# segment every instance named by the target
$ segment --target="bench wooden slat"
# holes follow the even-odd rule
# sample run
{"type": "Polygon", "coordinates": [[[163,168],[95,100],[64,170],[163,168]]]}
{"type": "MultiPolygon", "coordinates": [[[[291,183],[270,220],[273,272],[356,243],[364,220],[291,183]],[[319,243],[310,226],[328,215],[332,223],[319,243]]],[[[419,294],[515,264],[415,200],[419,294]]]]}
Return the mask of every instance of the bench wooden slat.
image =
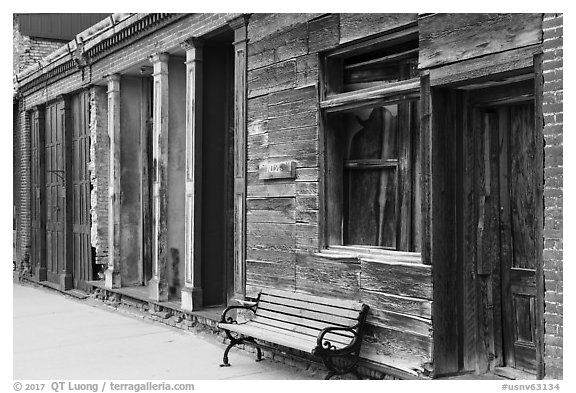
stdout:
{"type": "Polygon", "coordinates": [[[290,316],[298,317],[304,320],[312,320],[324,323],[329,325],[348,326],[354,326],[357,322],[357,320],[330,314],[321,313],[300,308],[296,308],[278,304],[264,302],[260,301],[256,314],[257,314],[262,310],[272,311],[290,316]]]}
{"type": "MultiPolygon", "coordinates": [[[[306,337],[316,343],[319,331],[317,330],[301,327],[294,330],[294,325],[272,320],[255,318],[249,324],[278,332],[283,332],[287,335],[297,335],[306,337]],[[270,324],[271,321],[276,323],[270,324]]],[[[351,335],[346,335],[334,333],[329,333],[324,336],[326,340],[346,346],[352,341],[353,335],[349,333],[351,335]]]]}
{"type": "Polygon", "coordinates": [[[221,324],[222,328],[242,334],[247,336],[292,348],[294,348],[306,352],[311,352],[315,348],[315,343],[311,340],[307,340],[299,339],[293,336],[288,336],[285,334],[273,332],[268,330],[264,330],[259,327],[257,327],[247,324],[221,324]]]}
{"type": "Polygon", "coordinates": [[[260,297],[260,302],[279,304],[290,306],[333,315],[340,315],[340,316],[357,320],[359,315],[357,310],[352,310],[335,306],[329,306],[295,299],[291,299],[270,295],[266,293],[262,293],[260,297]]]}
{"type": "Polygon", "coordinates": [[[354,310],[358,312],[361,311],[362,304],[356,301],[351,300],[327,298],[306,294],[300,292],[296,292],[277,289],[267,288],[261,292],[267,294],[285,298],[290,299],[300,300],[317,304],[349,309],[354,310]]]}
{"type": "Polygon", "coordinates": [[[336,325],[331,325],[321,322],[309,319],[305,319],[300,317],[283,314],[272,311],[264,310],[258,310],[258,316],[275,320],[279,321],[283,321],[292,324],[314,328],[320,330],[328,326],[334,326],[336,325]]]}
{"type": "MultiPolygon", "coordinates": [[[[299,325],[284,321],[260,316],[255,316],[251,321],[256,321],[260,323],[265,324],[283,329],[287,331],[293,331],[310,336],[316,338],[319,334],[322,329],[318,327],[304,326],[299,325]]],[[[353,333],[346,331],[342,331],[338,330],[335,334],[343,337],[346,339],[350,339],[354,337],[353,333]]],[[[323,326],[327,327],[328,325],[323,326]]]]}

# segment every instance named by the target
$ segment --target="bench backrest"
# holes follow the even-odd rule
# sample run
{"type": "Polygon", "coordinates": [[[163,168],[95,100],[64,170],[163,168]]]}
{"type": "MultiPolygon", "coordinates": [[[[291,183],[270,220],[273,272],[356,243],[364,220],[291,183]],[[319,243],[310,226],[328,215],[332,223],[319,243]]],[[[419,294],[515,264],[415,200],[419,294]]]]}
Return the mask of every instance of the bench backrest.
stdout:
{"type": "MultiPolygon", "coordinates": [[[[265,325],[280,332],[284,331],[288,334],[295,335],[315,341],[320,331],[328,326],[349,327],[356,327],[361,319],[361,312],[363,308],[363,304],[356,301],[326,298],[295,292],[272,289],[267,289],[260,292],[258,304],[253,322],[265,325]]],[[[349,344],[354,336],[352,332],[339,331],[335,333],[330,333],[326,338],[338,348],[349,344]]]]}

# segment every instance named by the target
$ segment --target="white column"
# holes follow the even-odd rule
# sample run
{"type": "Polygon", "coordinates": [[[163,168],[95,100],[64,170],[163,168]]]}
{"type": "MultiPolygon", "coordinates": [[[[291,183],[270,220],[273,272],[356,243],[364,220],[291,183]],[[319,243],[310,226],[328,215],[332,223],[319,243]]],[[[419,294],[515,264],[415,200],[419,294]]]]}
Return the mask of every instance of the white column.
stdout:
{"type": "Polygon", "coordinates": [[[108,83],[108,122],[109,146],[109,179],[108,232],[109,244],[108,267],[105,273],[105,284],[106,288],[121,288],[120,261],[120,177],[121,173],[120,162],[120,140],[121,136],[120,127],[120,74],[113,74],[107,77],[108,83]]]}
{"type": "Polygon", "coordinates": [[[202,52],[203,40],[194,37],[184,41],[181,45],[186,51],[186,184],[185,211],[185,285],[181,292],[181,308],[190,311],[202,308],[203,298],[201,276],[201,209],[202,173],[201,169],[202,159],[202,94],[203,90],[202,77],[202,52]]]}
{"type": "Polygon", "coordinates": [[[159,301],[168,301],[167,264],[167,198],[168,144],[168,63],[169,55],[165,53],[158,53],[151,56],[150,60],[153,64],[153,167],[153,203],[152,210],[153,214],[152,259],[152,278],[149,283],[149,295],[152,300],[159,301]]]}

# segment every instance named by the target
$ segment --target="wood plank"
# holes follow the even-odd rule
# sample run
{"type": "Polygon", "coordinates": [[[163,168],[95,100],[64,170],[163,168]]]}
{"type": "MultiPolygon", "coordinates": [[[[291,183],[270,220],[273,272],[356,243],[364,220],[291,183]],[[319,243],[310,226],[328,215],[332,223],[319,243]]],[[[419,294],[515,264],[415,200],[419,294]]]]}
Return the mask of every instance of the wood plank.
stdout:
{"type": "MultiPolygon", "coordinates": [[[[268,158],[286,157],[290,157],[295,159],[304,156],[309,157],[307,161],[312,161],[312,166],[318,162],[312,158],[317,156],[317,140],[310,140],[308,141],[295,142],[295,141],[283,143],[271,144],[268,145],[268,158]]],[[[294,120],[298,122],[298,119],[294,120]]]]}
{"type": "Polygon", "coordinates": [[[432,111],[431,96],[430,77],[429,73],[424,73],[421,77],[421,90],[422,94],[421,99],[421,142],[420,146],[421,164],[421,195],[422,243],[421,248],[422,258],[422,262],[427,265],[431,264],[431,201],[432,178],[431,163],[432,131],[432,111]]]}
{"type": "Polygon", "coordinates": [[[379,249],[370,247],[354,246],[341,246],[335,245],[330,247],[322,252],[338,252],[342,253],[370,259],[377,259],[383,262],[400,263],[404,263],[421,264],[422,262],[421,254],[418,252],[406,252],[393,250],[379,249]]]}
{"type": "MultiPolygon", "coordinates": [[[[256,328],[261,328],[266,330],[273,331],[289,336],[299,337],[310,340],[316,344],[321,329],[316,329],[309,327],[292,324],[281,321],[264,318],[257,316],[253,319],[249,321],[250,325],[256,328]]],[[[332,333],[325,334],[325,339],[332,342],[339,343],[341,347],[348,345],[354,337],[352,333],[344,331],[337,331],[342,334],[332,333]]]]}
{"type": "Polygon", "coordinates": [[[262,96],[256,97],[247,100],[247,119],[248,135],[255,135],[264,133],[268,130],[267,126],[268,108],[268,102],[269,98],[267,94],[262,96]]]}
{"type": "Polygon", "coordinates": [[[299,223],[303,223],[315,225],[318,225],[319,219],[317,210],[310,210],[298,209],[296,212],[296,222],[299,223]]]}
{"type": "Polygon", "coordinates": [[[248,324],[218,324],[221,328],[225,329],[262,340],[307,352],[310,352],[315,346],[313,340],[305,339],[300,339],[294,336],[288,336],[285,334],[275,332],[261,329],[248,324]]]}
{"type": "Polygon", "coordinates": [[[375,104],[381,102],[392,102],[401,100],[405,100],[409,98],[418,98],[420,95],[420,81],[417,77],[409,80],[382,84],[381,86],[377,86],[355,91],[331,95],[320,102],[320,108],[327,110],[337,110],[345,108],[351,109],[356,105],[365,105],[368,100],[375,104]]]}
{"type": "Polygon", "coordinates": [[[493,79],[495,75],[501,74],[510,75],[530,69],[533,65],[533,55],[541,51],[541,45],[533,45],[527,47],[491,54],[477,58],[470,59],[446,65],[436,68],[430,69],[430,82],[432,86],[456,86],[464,84],[478,83],[488,78],[493,79]]]}
{"type": "Polygon", "coordinates": [[[280,183],[277,182],[263,185],[258,185],[248,184],[247,189],[247,197],[250,198],[279,197],[294,197],[296,194],[296,185],[294,182],[288,183],[280,183]]]}
{"type": "Polygon", "coordinates": [[[283,62],[277,63],[248,72],[248,98],[251,98],[295,87],[296,85],[296,60],[292,59],[283,62]]]}
{"type": "Polygon", "coordinates": [[[430,227],[431,237],[431,254],[432,274],[434,283],[432,312],[434,316],[434,372],[440,375],[458,371],[458,339],[457,324],[453,322],[458,320],[457,303],[458,295],[456,283],[457,272],[456,253],[456,212],[454,170],[456,166],[455,158],[456,130],[454,112],[449,109],[455,106],[454,93],[448,90],[434,89],[431,92],[432,120],[430,158],[432,180],[431,185],[430,227]]]}
{"type": "Polygon", "coordinates": [[[357,320],[359,315],[358,311],[331,305],[320,304],[298,299],[286,298],[271,295],[263,292],[260,297],[260,301],[264,303],[269,303],[280,304],[296,308],[305,309],[327,314],[333,314],[340,315],[347,318],[357,320]]]}
{"type": "Polygon", "coordinates": [[[246,233],[255,236],[266,236],[289,237],[293,237],[295,230],[295,224],[269,223],[248,223],[246,229],[246,233]]]}
{"type": "Polygon", "coordinates": [[[318,210],[319,200],[318,196],[316,195],[299,195],[295,197],[296,206],[296,210],[318,210]]]}
{"type": "MultiPolygon", "coordinates": [[[[254,272],[253,268],[249,267],[249,263],[247,259],[246,276],[246,285],[259,288],[264,287],[270,287],[286,289],[293,289],[295,286],[295,280],[293,275],[274,274],[274,270],[267,269],[266,273],[260,273],[254,272]]],[[[272,265],[281,265],[279,264],[269,263],[272,265]]],[[[252,260],[250,263],[255,263],[252,260]]],[[[288,269],[285,266],[284,269],[288,269]]]]}
{"type": "Polygon", "coordinates": [[[432,302],[429,300],[404,296],[400,296],[377,292],[361,289],[361,300],[370,306],[371,313],[374,310],[379,310],[388,311],[430,319],[431,319],[431,308],[432,302]]]}
{"type": "Polygon", "coordinates": [[[256,249],[261,248],[265,248],[273,250],[281,250],[285,251],[294,252],[295,250],[295,237],[293,236],[279,238],[279,237],[274,235],[262,236],[256,236],[252,234],[248,233],[247,236],[247,246],[256,249]]]}
{"type": "Polygon", "coordinates": [[[366,359],[381,363],[399,366],[403,364],[410,364],[412,368],[421,371],[424,364],[432,362],[432,351],[433,345],[431,337],[382,327],[374,327],[369,324],[361,350],[360,357],[366,359]]]}
{"type": "Polygon", "coordinates": [[[431,320],[389,311],[379,310],[371,307],[367,320],[371,325],[385,327],[408,332],[432,336],[432,325],[431,320]]]}
{"type": "Polygon", "coordinates": [[[299,318],[303,321],[312,320],[318,322],[322,322],[329,325],[348,326],[353,326],[358,322],[358,318],[352,318],[344,317],[336,313],[323,313],[312,310],[309,310],[305,308],[296,308],[281,304],[262,301],[259,302],[257,314],[262,316],[261,311],[267,311],[276,313],[279,315],[293,316],[299,318]]]}
{"type": "Polygon", "coordinates": [[[300,56],[296,58],[296,79],[297,77],[296,86],[299,87],[316,86],[320,78],[319,73],[319,58],[318,54],[308,54],[310,55],[300,56]]]}
{"type": "Polygon", "coordinates": [[[411,25],[417,22],[417,14],[389,14],[367,13],[342,13],[340,16],[340,44],[367,37],[367,36],[397,29],[411,25]]]}
{"type": "Polygon", "coordinates": [[[360,271],[360,267],[356,259],[351,262],[346,260],[336,261],[306,254],[298,254],[296,262],[296,288],[300,291],[304,291],[312,294],[337,297],[341,298],[360,299],[360,287],[359,283],[360,271]]]}
{"type": "Polygon", "coordinates": [[[420,40],[419,69],[429,68],[507,50],[542,43],[542,14],[436,14],[419,20],[420,40]]]}
{"type": "Polygon", "coordinates": [[[308,35],[306,22],[297,24],[273,33],[256,41],[248,41],[248,71],[272,64],[304,55],[308,53],[308,35]]]}
{"type": "Polygon", "coordinates": [[[251,15],[248,30],[248,35],[247,37],[250,42],[255,42],[259,40],[264,39],[270,35],[292,27],[292,26],[306,22],[324,15],[323,13],[255,13],[251,15]]]}
{"type": "Polygon", "coordinates": [[[256,223],[284,223],[293,224],[296,222],[295,211],[288,212],[263,210],[247,210],[247,222],[256,223]]]}
{"type": "Polygon", "coordinates": [[[299,142],[307,141],[311,140],[318,141],[318,128],[317,124],[312,126],[300,127],[295,128],[293,127],[281,129],[270,129],[267,134],[268,138],[267,139],[269,143],[274,144],[284,143],[292,141],[299,142]]]}
{"type": "Polygon", "coordinates": [[[374,261],[365,258],[361,258],[361,269],[362,273],[360,279],[361,288],[400,296],[407,296],[424,299],[432,300],[432,275],[430,267],[425,265],[392,263],[378,261],[374,261]]]}
{"type": "Polygon", "coordinates": [[[317,296],[297,291],[285,291],[271,288],[267,288],[264,292],[268,294],[280,297],[294,299],[324,305],[346,308],[358,311],[360,311],[363,304],[356,301],[336,298],[332,297],[317,296]]]}
{"type": "Polygon", "coordinates": [[[295,198],[251,198],[246,200],[247,220],[253,222],[275,222],[292,223],[294,222],[295,206],[295,198]],[[274,221],[265,221],[269,219],[274,221]]]}
{"type": "Polygon", "coordinates": [[[297,88],[290,90],[275,92],[271,94],[268,99],[268,113],[277,113],[281,115],[290,115],[302,111],[313,111],[316,109],[317,93],[316,88],[312,86],[306,86],[308,87],[297,88]]]}
{"type": "MultiPolygon", "coordinates": [[[[318,182],[320,177],[319,171],[318,167],[307,168],[305,167],[296,168],[296,181],[314,182],[318,182]]],[[[316,197],[303,196],[297,195],[296,198],[296,202],[297,208],[302,208],[302,206],[309,206],[306,208],[318,210],[318,201],[316,197]],[[314,200],[313,204],[308,203],[314,200]],[[303,202],[304,201],[309,202],[307,203],[303,202]]]]}
{"type": "Polygon", "coordinates": [[[289,315],[263,309],[258,310],[258,317],[264,318],[287,322],[290,324],[314,328],[320,330],[328,326],[349,327],[354,327],[355,323],[327,323],[323,321],[319,321],[311,319],[303,318],[297,316],[289,315]]]}
{"type": "Polygon", "coordinates": [[[300,196],[305,195],[318,195],[318,182],[313,181],[307,182],[305,181],[295,182],[296,188],[296,195],[300,196]]]}
{"type": "Polygon", "coordinates": [[[535,163],[533,159],[535,155],[535,146],[533,106],[527,104],[510,107],[510,114],[510,171],[510,190],[511,228],[512,240],[514,249],[512,267],[531,269],[535,269],[536,252],[535,247],[535,232],[534,219],[535,203],[534,192],[539,186],[535,185],[536,173],[535,163]]]}
{"type": "Polygon", "coordinates": [[[478,220],[476,215],[477,197],[475,186],[478,182],[475,168],[476,146],[475,134],[472,124],[472,119],[469,108],[469,94],[465,93],[461,106],[463,114],[462,159],[463,173],[462,190],[462,258],[463,264],[462,268],[463,292],[462,306],[464,310],[462,336],[463,361],[464,369],[469,370],[474,370],[476,366],[476,349],[478,322],[476,281],[475,277],[477,254],[476,228],[478,220]]]}
{"type": "Polygon", "coordinates": [[[264,261],[278,263],[282,263],[293,264],[296,258],[293,250],[285,249],[272,248],[272,247],[263,248],[259,245],[254,246],[252,245],[247,245],[246,250],[246,258],[253,260],[264,261]]]}
{"type": "Polygon", "coordinates": [[[308,38],[309,52],[312,53],[323,51],[336,47],[339,43],[340,39],[340,14],[330,14],[308,22],[308,38]]]}

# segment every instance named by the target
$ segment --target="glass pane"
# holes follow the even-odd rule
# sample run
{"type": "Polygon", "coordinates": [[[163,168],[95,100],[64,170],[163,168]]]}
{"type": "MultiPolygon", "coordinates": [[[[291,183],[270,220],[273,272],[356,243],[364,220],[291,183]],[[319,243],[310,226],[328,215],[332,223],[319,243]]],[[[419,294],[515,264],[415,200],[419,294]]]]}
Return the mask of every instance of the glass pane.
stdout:
{"type": "Polygon", "coordinates": [[[379,246],[396,248],[396,168],[391,168],[365,170],[359,169],[347,170],[345,174],[345,183],[344,187],[346,199],[344,221],[345,229],[344,244],[379,246]]]}
{"type": "Polygon", "coordinates": [[[397,119],[398,115],[398,105],[390,105],[382,107],[357,109],[346,113],[343,118],[345,125],[346,145],[345,159],[350,160],[375,159],[398,159],[398,123],[397,119]]]}

